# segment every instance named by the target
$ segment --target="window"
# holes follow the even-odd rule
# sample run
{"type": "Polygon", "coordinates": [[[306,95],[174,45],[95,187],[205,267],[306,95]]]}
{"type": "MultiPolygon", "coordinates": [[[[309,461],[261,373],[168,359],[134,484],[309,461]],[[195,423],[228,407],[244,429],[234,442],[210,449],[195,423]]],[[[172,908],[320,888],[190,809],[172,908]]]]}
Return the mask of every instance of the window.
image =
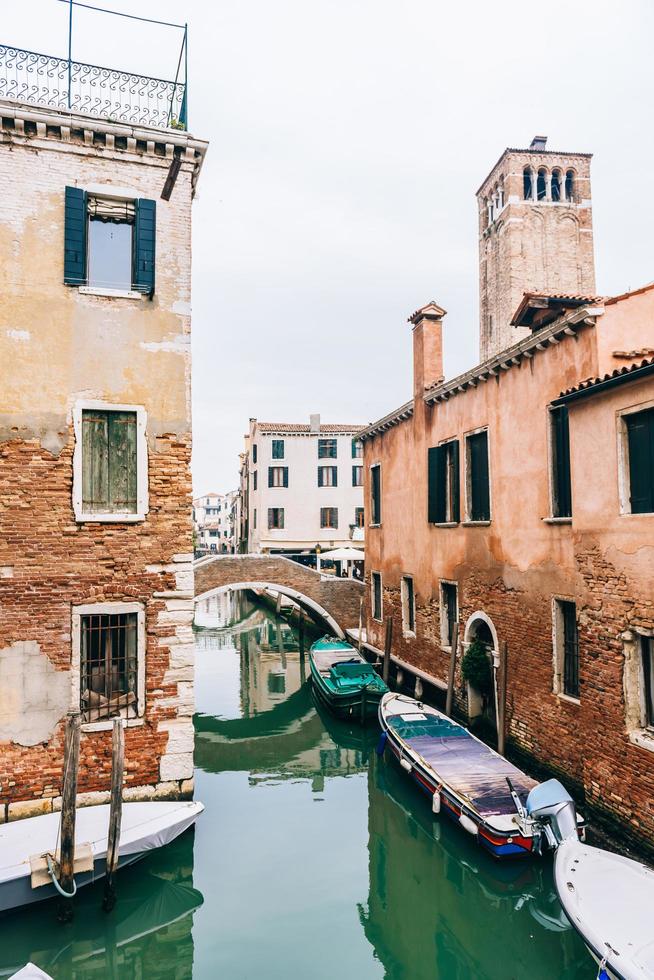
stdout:
{"type": "Polygon", "coordinates": [[[285,449],[284,444],[284,440],[276,439],[272,439],[272,459],[284,459],[284,453],[285,449]]]}
{"type": "Polygon", "coordinates": [[[408,576],[403,576],[401,584],[402,620],[404,633],[415,635],[415,600],[413,578],[408,576]]]}
{"type": "Polygon", "coordinates": [[[561,599],[555,599],[554,617],[555,665],[555,691],[578,700],[580,691],[579,678],[579,657],[578,634],[576,618],[576,606],[573,601],[561,599]]]}
{"type": "Polygon", "coordinates": [[[450,648],[452,643],[453,631],[458,619],[458,609],[457,586],[455,583],[442,581],[440,585],[440,623],[441,643],[442,647],[450,648]]]}
{"type": "Polygon", "coordinates": [[[555,169],[552,173],[551,180],[551,200],[557,202],[561,200],[561,172],[555,169]]]}
{"type": "Polygon", "coordinates": [[[531,200],[533,196],[532,171],[527,167],[523,171],[523,198],[526,200],[531,200]]]}
{"type": "Polygon", "coordinates": [[[147,511],[147,446],[145,438],[146,412],[139,406],[108,406],[100,402],[78,402],[74,409],[75,448],[73,464],[73,505],[77,521],[128,521],[143,520],[147,511]]]}
{"type": "Polygon", "coordinates": [[[155,280],[156,208],[155,200],[119,198],[89,195],[82,188],[66,187],[65,194],[64,250],[64,281],[67,285],[88,286],[101,290],[136,291],[153,295],[155,280]]]}
{"type": "Polygon", "coordinates": [[[381,574],[377,572],[372,572],[371,579],[372,601],[372,616],[375,620],[382,621],[382,587],[381,574]]]}
{"type": "Polygon", "coordinates": [[[318,458],[337,458],[337,439],[328,439],[322,438],[318,440],[318,458]]]}
{"type": "Polygon", "coordinates": [[[642,719],[643,727],[654,729],[654,637],[640,636],[640,647],[642,678],[642,719]]]}
{"type": "Polygon", "coordinates": [[[352,487],[359,487],[363,486],[363,465],[352,465],[352,487]]]}
{"type": "Polygon", "coordinates": [[[364,507],[355,507],[355,526],[359,528],[363,528],[365,519],[364,511],[364,507]]]}
{"type": "Polygon", "coordinates": [[[453,440],[428,450],[428,522],[433,523],[456,523],[460,520],[459,461],[459,445],[458,440],[453,440]]]}
{"type": "Polygon", "coordinates": [[[537,200],[541,201],[546,199],[546,172],[544,168],[539,168],[537,176],[537,200]]]}
{"type": "Polygon", "coordinates": [[[488,446],[488,433],[486,429],[466,437],[466,468],[467,506],[468,520],[474,522],[485,522],[490,521],[490,498],[489,475],[488,446]]]}
{"type": "Polygon", "coordinates": [[[370,493],[371,495],[371,525],[377,525],[381,524],[382,517],[381,498],[381,464],[376,464],[370,467],[371,485],[370,493]]]}
{"type": "Polygon", "coordinates": [[[363,444],[361,440],[357,438],[352,438],[352,458],[363,458],[363,444]]]}
{"type": "Polygon", "coordinates": [[[275,466],[275,467],[268,467],[268,486],[271,487],[282,488],[280,487],[288,488],[288,467],[275,466]]]}
{"type": "Polygon", "coordinates": [[[257,462],[257,444],[253,444],[252,451],[252,461],[255,465],[257,462]]]}
{"type": "Polygon", "coordinates": [[[551,473],[552,495],[552,513],[554,517],[563,518],[568,518],[572,516],[571,493],[570,457],[569,432],[569,420],[567,406],[563,405],[550,411],[551,438],[551,473]]]}
{"type": "Polygon", "coordinates": [[[117,717],[136,718],[144,713],[145,667],[145,626],[143,609],[139,603],[101,603],[72,608],[73,664],[76,671],[79,666],[79,703],[83,723],[92,723],[117,717]]]}
{"type": "Polygon", "coordinates": [[[255,470],[253,473],[253,490],[257,492],[258,486],[258,471],[255,470]]]}
{"type": "Polygon", "coordinates": [[[565,177],[565,199],[573,203],[575,195],[575,178],[574,171],[568,170],[565,177]]]}
{"type": "Polygon", "coordinates": [[[338,529],[338,509],[334,507],[324,507],[320,509],[320,524],[321,528],[338,529]]]}
{"type": "MultiPolygon", "coordinates": [[[[284,529],[284,508],[268,508],[268,529],[284,529]]],[[[227,532],[225,530],[225,537],[227,536],[227,532]]]]}
{"type": "Polygon", "coordinates": [[[627,510],[632,513],[654,513],[654,407],[643,411],[631,413],[622,416],[626,430],[626,446],[628,458],[628,476],[629,486],[627,510]]]}
{"type": "Polygon", "coordinates": [[[318,487],[337,487],[337,467],[333,466],[318,466],[318,487]]]}
{"type": "Polygon", "coordinates": [[[253,513],[253,529],[255,529],[256,531],[257,525],[257,510],[258,509],[254,508],[253,513]]]}

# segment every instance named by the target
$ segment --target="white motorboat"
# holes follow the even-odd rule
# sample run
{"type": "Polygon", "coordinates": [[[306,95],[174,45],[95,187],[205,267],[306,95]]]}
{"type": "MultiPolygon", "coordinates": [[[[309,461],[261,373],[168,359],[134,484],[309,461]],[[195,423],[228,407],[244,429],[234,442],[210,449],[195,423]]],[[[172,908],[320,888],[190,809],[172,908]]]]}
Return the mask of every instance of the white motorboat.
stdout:
{"type": "MultiPolygon", "coordinates": [[[[56,896],[57,892],[48,870],[47,854],[56,861],[59,835],[60,813],[51,813],[0,825],[0,913],[56,896]]],[[[119,852],[119,867],[135,862],[150,851],[170,843],[193,824],[205,807],[199,802],[173,801],[123,803],[119,852]]],[[[109,819],[109,804],[78,808],[76,817],[75,868],[75,886],[81,887],[102,877],[105,873],[109,819]]]]}

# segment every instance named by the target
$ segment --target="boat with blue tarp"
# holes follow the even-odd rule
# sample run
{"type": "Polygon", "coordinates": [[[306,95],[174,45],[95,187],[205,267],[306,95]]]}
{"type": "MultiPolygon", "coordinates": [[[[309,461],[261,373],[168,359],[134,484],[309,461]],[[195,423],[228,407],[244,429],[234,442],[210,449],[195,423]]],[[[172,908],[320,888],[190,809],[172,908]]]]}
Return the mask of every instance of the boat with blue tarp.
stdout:
{"type": "Polygon", "coordinates": [[[363,721],[376,715],[381,698],[388,692],[388,687],[362,655],[351,645],[339,639],[325,636],[310,647],[310,664],[312,680],[316,693],[339,718],[363,721]]]}

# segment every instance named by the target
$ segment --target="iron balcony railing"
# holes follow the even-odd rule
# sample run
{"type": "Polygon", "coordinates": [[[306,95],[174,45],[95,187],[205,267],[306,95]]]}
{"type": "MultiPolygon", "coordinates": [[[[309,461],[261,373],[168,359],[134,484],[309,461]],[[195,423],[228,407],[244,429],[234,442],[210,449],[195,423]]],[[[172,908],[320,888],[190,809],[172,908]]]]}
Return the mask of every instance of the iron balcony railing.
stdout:
{"type": "Polygon", "coordinates": [[[11,47],[0,44],[0,98],[96,116],[112,121],[187,130],[186,83],[138,75],[11,47]]]}

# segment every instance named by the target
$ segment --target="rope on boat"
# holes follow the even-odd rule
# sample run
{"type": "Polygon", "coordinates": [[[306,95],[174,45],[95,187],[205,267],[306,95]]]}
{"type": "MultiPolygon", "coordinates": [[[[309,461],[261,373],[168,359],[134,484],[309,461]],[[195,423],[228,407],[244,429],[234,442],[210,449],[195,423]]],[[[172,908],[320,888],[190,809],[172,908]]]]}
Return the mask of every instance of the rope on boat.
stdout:
{"type": "Polygon", "coordinates": [[[597,976],[597,980],[610,980],[609,974],[606,969],[610,948],[607,943],[607,951],[605,955],[599,964],[599,967],[597,976]]]}
{"type": "Polygon", "coordinates": [[[66,892],[61,886],[58,881],[54,867],[52,856],[48,853],[45,854],[49,874],[56,889],[63,898],[70,899],[76,895],[77,889],[77,883],[73,878],[73,888],[72,892],[66,892]]]}

